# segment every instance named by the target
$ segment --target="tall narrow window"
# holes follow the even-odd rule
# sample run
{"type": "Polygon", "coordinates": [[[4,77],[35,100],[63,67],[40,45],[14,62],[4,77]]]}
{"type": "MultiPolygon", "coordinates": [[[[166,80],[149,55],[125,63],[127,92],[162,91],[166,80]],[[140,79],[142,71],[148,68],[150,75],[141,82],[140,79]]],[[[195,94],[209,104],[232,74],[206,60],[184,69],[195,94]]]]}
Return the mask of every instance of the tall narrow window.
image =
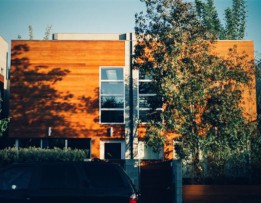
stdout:
{"type": "Polygon", "coordinates": [[[139,119],[142,123],[146,123],[149,120],[153,118],[155,119],[155,118],[160,120],[160,113],[162,109],[162,98],[158,97],[155,91],[155,87],[152,79],[141,70],[139,72],[139,103],[138,101],[139,107],[139,119]]]}
{"type": "Polygon", "coordinates": [[[124,91],[124,77],[123,68],[117,67],[101,67],[100,72],[100,123],[113,124],[119,124],[124,123],[124,108],[125,104],[124,91]]]}

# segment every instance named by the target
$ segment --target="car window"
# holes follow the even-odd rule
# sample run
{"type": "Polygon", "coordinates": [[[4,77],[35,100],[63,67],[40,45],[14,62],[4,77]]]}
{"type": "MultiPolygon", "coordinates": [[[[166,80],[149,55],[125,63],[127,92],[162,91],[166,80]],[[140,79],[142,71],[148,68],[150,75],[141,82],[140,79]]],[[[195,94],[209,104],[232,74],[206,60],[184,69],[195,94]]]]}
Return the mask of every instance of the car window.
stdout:
{"type": "Polygon", "coordinates": [[[29,185],[32,175],[32,171],[33,171],[31,167],[25,167],[20,166],[22,167],[17,167],[9,168],[1,173],[0,176],[0,190],[17,190],[28,189],[29,185]]]}
{"type": "Polygon", "coordinates": [[[108,165],[98,164],[96,165],[88,164],[84,166],[84,170],[88,179],[89,179],[92,185],[92,186],[97,187],[122,187],[124,186],[124,181],[121,174],[119,170],[115,169],[117,168],[112,165],[108,165]]]}
{"type": "Polygon", "coordinates": [[[74,188],[77,186],[77,180],[78,182],[76,171],[74,167],[69,165],[44,165],[41,170],[42,170],[40,181],[40,188],[42,189],[46,189],[74,188]]]}

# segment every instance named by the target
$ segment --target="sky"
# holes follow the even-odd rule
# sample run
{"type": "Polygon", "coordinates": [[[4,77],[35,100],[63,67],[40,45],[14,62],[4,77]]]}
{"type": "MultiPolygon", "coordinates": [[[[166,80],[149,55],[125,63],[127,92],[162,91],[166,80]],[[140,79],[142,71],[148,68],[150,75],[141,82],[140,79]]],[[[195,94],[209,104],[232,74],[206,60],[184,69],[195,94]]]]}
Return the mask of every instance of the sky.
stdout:
{"type": "MultiPolygon", "coordinates": [[[[121,33],[134,32],[135,20],[135,13],[142,11],[145,7],[143,3],[138,0],[0,0],[0,35],[10,44],[11,40],[16,39],[20,34],[24,40],[29,38],[28,27],[30,24],[33,28],[33,33],[34,39],[43,39],[47,26],[52,26],[52,33],[121,33]]],[[[261,0],[247,0],[247,23],[245,40],[254,40],[254,46],[256,56],[261,54],[261,0]]],[[[224,20],[224,11],[227,7],[232,5],[232,0],[214,0],[217,9],[221,20],[224,20]]],[[[190,2],[195,0],[186,0],[190,2]]]]}

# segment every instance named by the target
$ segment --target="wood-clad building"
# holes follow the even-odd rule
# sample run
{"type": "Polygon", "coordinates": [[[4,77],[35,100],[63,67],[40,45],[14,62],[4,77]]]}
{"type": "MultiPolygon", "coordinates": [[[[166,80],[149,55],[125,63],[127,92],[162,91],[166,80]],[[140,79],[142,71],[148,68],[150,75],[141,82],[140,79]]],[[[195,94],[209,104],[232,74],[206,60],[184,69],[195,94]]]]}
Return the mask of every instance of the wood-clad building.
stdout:
{"type": "MultiPolygon", "coordinates": [[[[66,145],[70,146],[76,139],[81,138],[91,142],[87,147],[91,149],[93,157],[100,157],[100,140],[111,139],[115,140],[117,146],[119,142],[120,147],[125,144],[125,123],[124,118],[125,96],[124,92],[125,86],[124,80],[129,64],[126,64],[125,58],[126,40],[54,40],[46,41],[22,40],[12,41],[12,51],[10,79],[11,81],[10,115],[11,119],[9,136],[15,138],[21,139],[20,146],[22,146],[22,138],[29,138],[31,139],[38,138],[42,139],[35,141],[42,146],[47,144],[46,140],[58,142],[56,138],[63,140],[61,145],[66,145]],[[119,100],[119,104],[110,104],[114,99],[119,100]],[[100,86],[104,92],[102,95],[99,90],[100,86]],[[99,97],[103,100],[103,104],[100,104],[99,97]],[[103,75],[109,76],[112,78],[103,78],[103,75]]],[[[123,158],[124,154],[116,158],[123,158]]]]}
{"type": "MultiPolygon", "coordinates": [[[[18,147],[33,145],[41,147],[50,147],[54,146],[89,149],[91,153],[90,157],[123,159],[128,158],[163,159],[163,153],[157,154],[146,148],[142,140],[138,140],[136,119],[144,113],[139,107],[139,100],[141,95],[139,89],[141,80],[137,70],[133,69],[131,62],[134,41],[132,33],[120,35],[115,34],[105,35],[95,35],[85,34],[81,35],[59,34],[54,35],[54,40],[13,40],[11,47],[10,94],[10,121],[9,137],[15,138],[18,147]]],[[[256,112],[255,92],[251,88],[250,93],[246,95],[246,111],[255,118],[256,112]]],[[[247,41],[237,42],[238,48],[247,52],[253,59],[253,42],[247,41]]],[[[216,50],[221,56],[230,47],[234,45],[234,41],[219,41],[216,50]]]]}
{"type": "Polygon", "coordinates": [[[8,90],[7,85],[8,87],[7,76],[7,70],[8,62],[7,64],[8,58],[8,44],[5,39],[1,36],[0,37],[0,98],[1,110],[0,115],[1,113],[1,118],[6,118],[8,113],[8,107],[7,103],[8,99],[8,90]]]}

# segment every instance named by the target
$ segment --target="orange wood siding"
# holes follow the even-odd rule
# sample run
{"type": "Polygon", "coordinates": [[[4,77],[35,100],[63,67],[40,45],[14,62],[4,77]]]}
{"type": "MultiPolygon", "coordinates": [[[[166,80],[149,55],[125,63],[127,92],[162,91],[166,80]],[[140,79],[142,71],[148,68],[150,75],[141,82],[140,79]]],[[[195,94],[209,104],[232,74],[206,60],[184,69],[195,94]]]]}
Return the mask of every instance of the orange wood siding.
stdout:
{"type": "Polygon", "coordinates": [[[0,83],[4,83],[4,76],[0,74],[0,83]]]}
{"type": "MultiPolygon", "coordinates": [[[[247,87],[244,87],[243,98],[241,104],[242,104],[244,116],[250,121],[256,121],[257,117],[257,113],[256,94],[256,84],[254,72],[255,68],[254,67],[254,42],[252,41],[246,41],[238,40],[240,41],[232,40],[220,40],[219,42],[218,40],[214,46],[214,51],[218,56],[226,58],[228,57],[229,49],[231,49],[235,46],[236,46],[237,52],[239,55],[244,55],[242,54],[246,53],[248,62],[252,63],[252,73],[253,79],[252,77],[251,85],[247,87]]],[[[246,68],[248,66],[244,64],[243,64],[246,68]]]]}
{"type": "MultiPolygon", "coordinates": [[[[107,129],[110,125],[103,125],[99,124],[99,72],[100,66],[114,66],[123,67],[125,64],[125,41],[62,41],[26,41],[18,40],[12,42],[10,105],[10,114],[11,120],[9,133],[10,137],[47,137],[48,127],[52,127],[52,137],[75,138],[98,138],[107,137],[107,129]]],[[[124,125],[113,125],[114,129],[114,138],[120,138],[124,137],[124,125]]]]}

